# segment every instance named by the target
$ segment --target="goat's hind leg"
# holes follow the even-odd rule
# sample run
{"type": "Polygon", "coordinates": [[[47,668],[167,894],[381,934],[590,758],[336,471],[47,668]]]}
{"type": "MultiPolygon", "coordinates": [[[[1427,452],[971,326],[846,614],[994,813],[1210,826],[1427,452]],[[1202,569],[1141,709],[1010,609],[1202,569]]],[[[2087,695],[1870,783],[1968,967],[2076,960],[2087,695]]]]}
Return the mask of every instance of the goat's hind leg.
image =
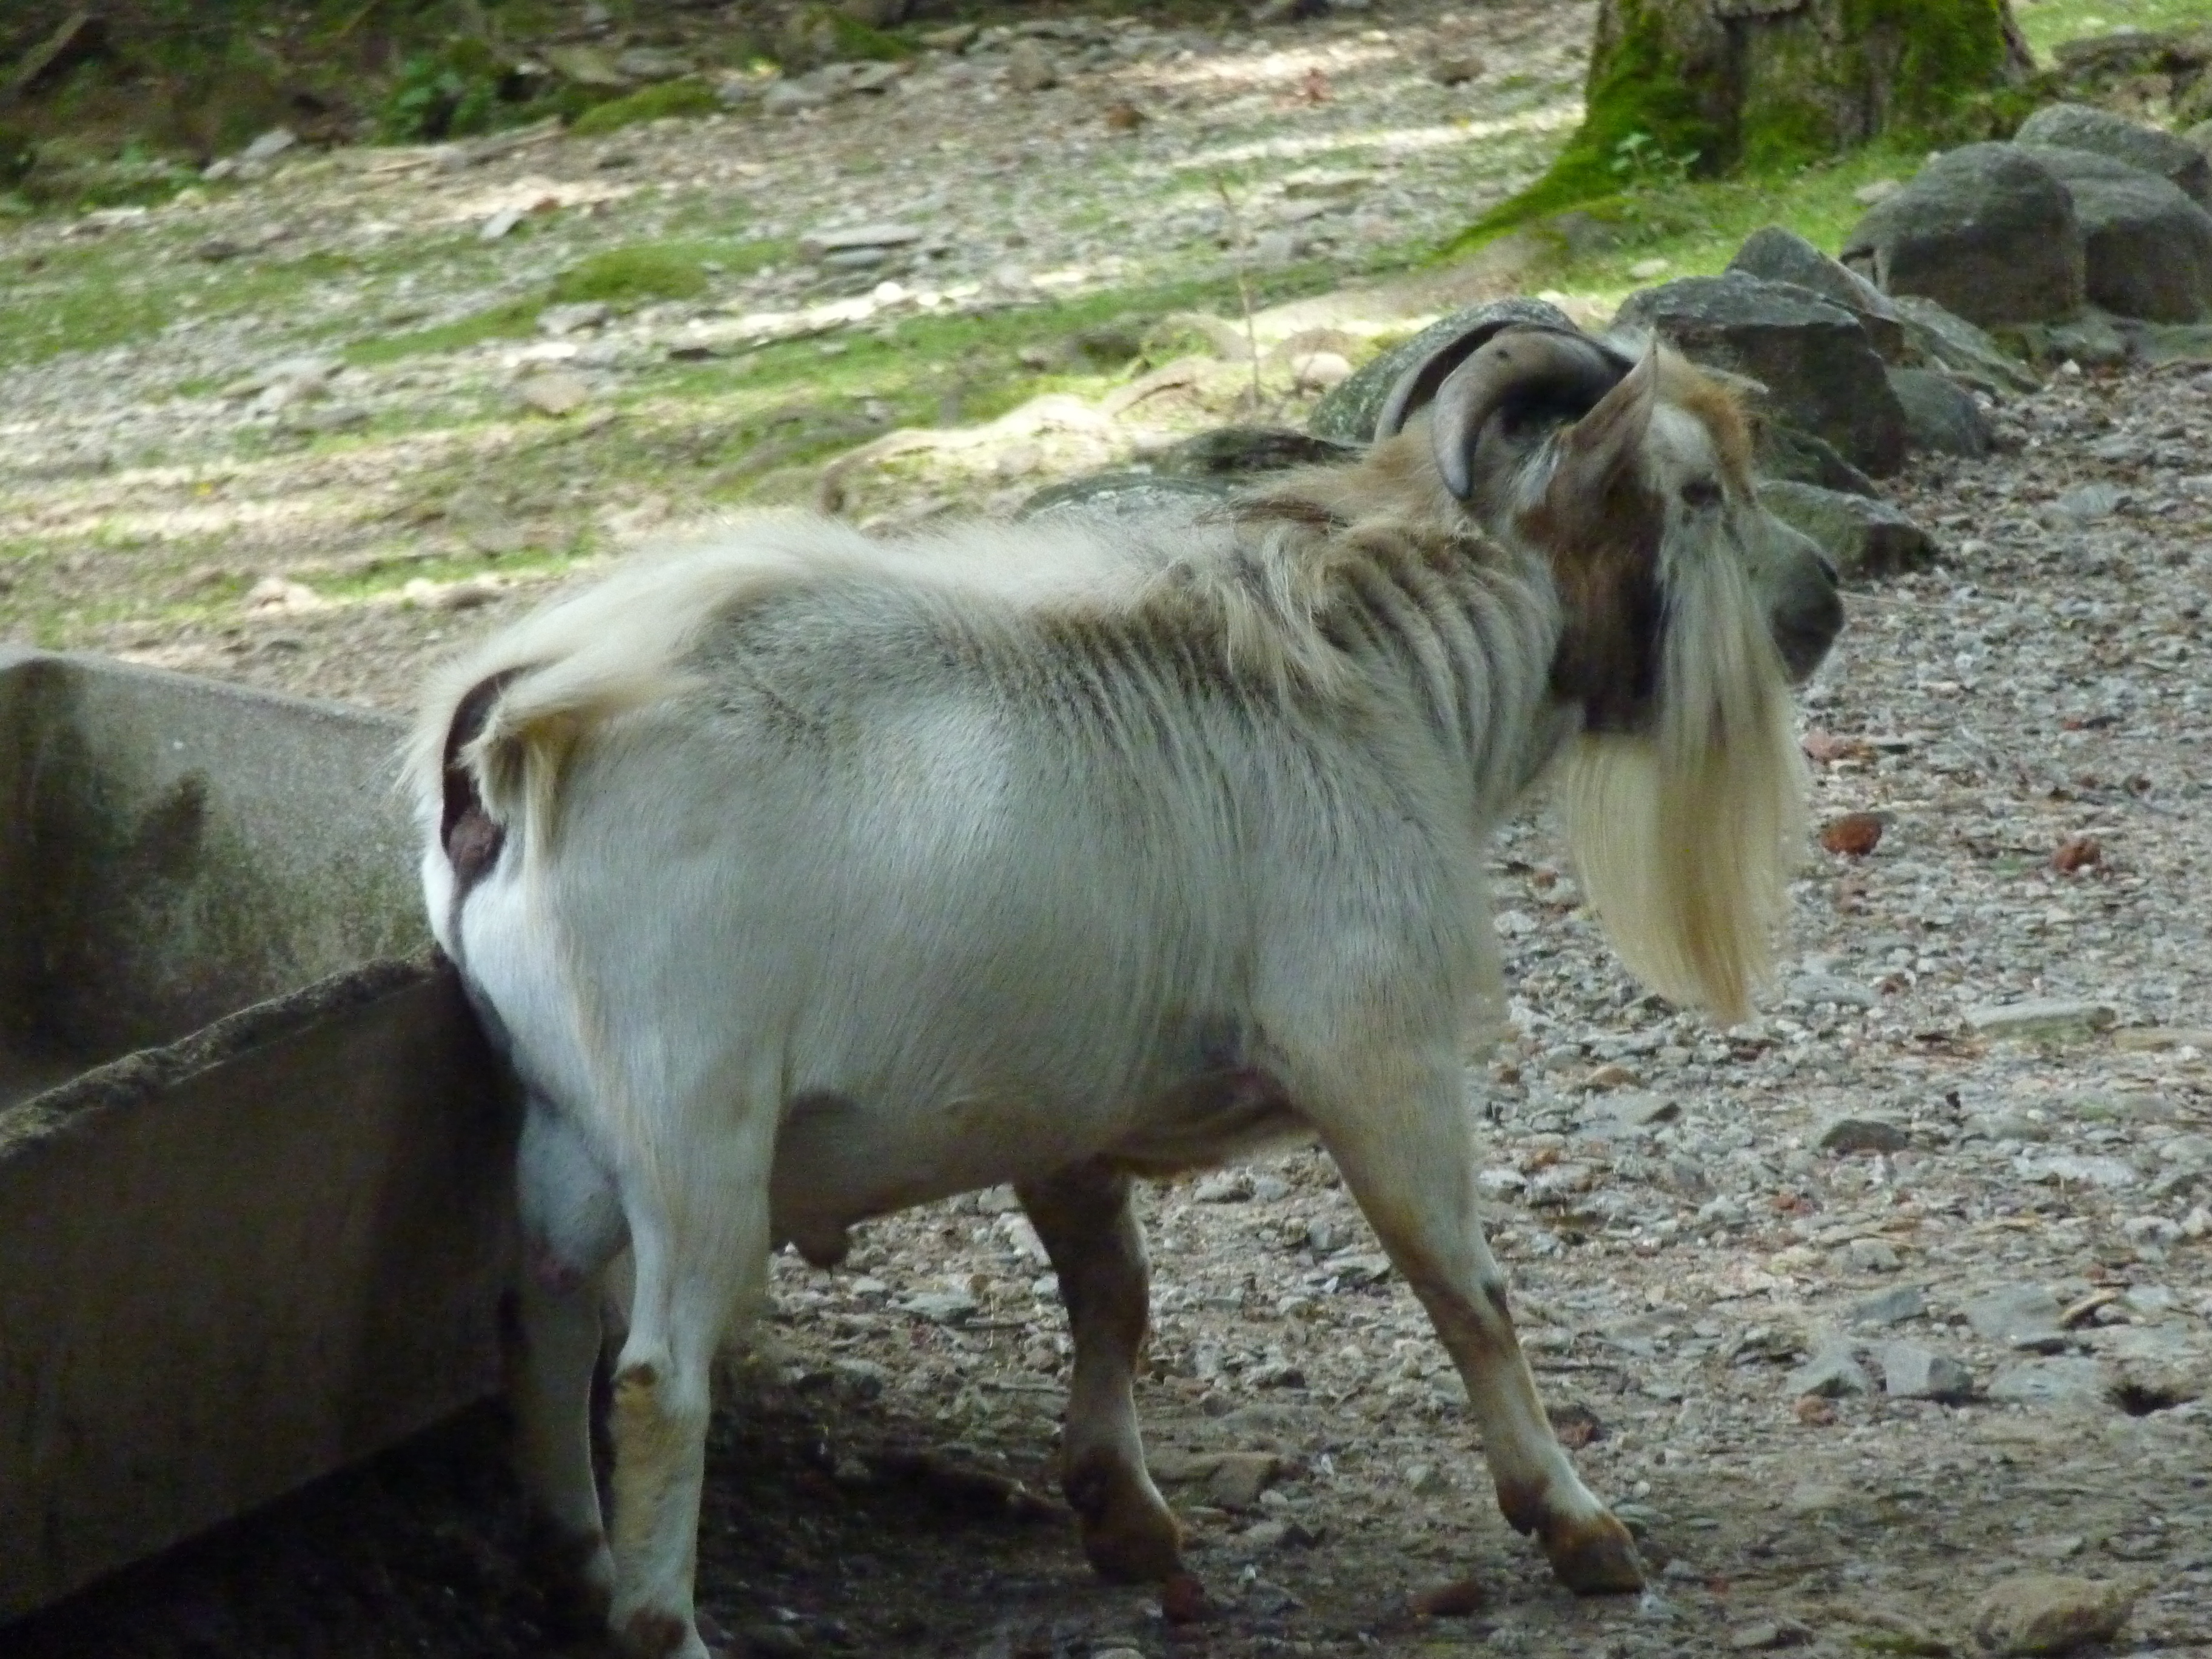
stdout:
{"type": "Polygon", "coordinates": [[[732,1125],[726,1107],[669,1114],[671,1143],[623,1180],[623,1196],[636,1272],[630,1328],[616,1365],[613,1383],[612,1548],[616,1580],[610,1626],[630,1659],[711,1659],[694,1620],[694,1583],[714,1356],[736,1312],[757,1308],[765,1291],[770,1225],[769,1189],[775,1118],[773,1109],[750,1111],[732,1125]]]}
{"type": "Polygon", "coordinates": [[[1625,1592],[1641,1588],[1642,1572],[1629,1533],[1580,1480],[1553,1433],[1513,1325],[1504,1279],[1481,1235],[1474,1184],[1472,1133],[1456,1063],[1421,1071],[1408,1067],[1381,1089],[1364,1089],[1313,1115],[1356,1200],[1427,1312],[1462,1376],[1504,1515],[1518,1531],[1536,1535],[1559,1580],[1578,1593],[1625,1592]]]}
{"type": "Polygon", "coordinates": [[[1148,1323],[1148,1272],[1142,1237],[1129,1201],[1130,1179],[1095,1164],[1085,1164],[1016,1190],[1053,1263],[1069,1316],[1074,1352],[1063,1458],[1064,1491],[1077,1514],[1085,1556],[1100,1575],[1121,1582],[1158,1581],[1180,1571],[1180,1529],[1146,1471],[1133,1394],[1134,1368],[1148,1323]]]}
{"type": "Polygon", "coordinates": [[[574,1602],[579,1620],[599,1628],[608,1617],[614,1570],[603,1524],[591,1454],[591,1391],[601,1345],[602,1272],[623,1243],[623,1233],[612,1183],[570,1121],[538,1100],[527,1108],[518,1158],[518,1200],[525,1259],[517,1292],[518,1330],[509,1360],[509,1393],[514,1413],[519,1473],[532,1507],[532,1550],[556,1602],[574,1602]]]}

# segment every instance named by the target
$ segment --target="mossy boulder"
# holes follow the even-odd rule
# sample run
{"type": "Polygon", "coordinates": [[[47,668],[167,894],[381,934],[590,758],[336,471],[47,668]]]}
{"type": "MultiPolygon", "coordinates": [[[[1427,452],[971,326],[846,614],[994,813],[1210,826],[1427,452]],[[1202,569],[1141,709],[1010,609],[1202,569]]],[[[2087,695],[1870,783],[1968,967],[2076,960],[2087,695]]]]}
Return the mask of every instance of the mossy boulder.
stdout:
{"type": "Polygon", "coordinates": [[[1445,317],[1380,354],[1322,397],[1309,416],[1308,429],[1318,437],[1346,444],[1366,444],[1373,439],[1376,422],[1393,387],[1407,369],[1450,341],[1474,329],[1498,323],[1531,323],[1549,327],[1571,329],[1574,325],[1565,314],[1547,302],[1528,299],[1512,299],[1467,308],[1445,317]]]}
{"type": "Polygon", "coordinates": [[[1480,221],[1468,234],[1472,240],[1660,178],[1775,168],[1832,155],[1884,136],[1912,142],[1999,136],[2025,115],[2034,63],[2002,0],[1601,0],[1589,68],[1583,123],[1544,179],[1480,221]]]}

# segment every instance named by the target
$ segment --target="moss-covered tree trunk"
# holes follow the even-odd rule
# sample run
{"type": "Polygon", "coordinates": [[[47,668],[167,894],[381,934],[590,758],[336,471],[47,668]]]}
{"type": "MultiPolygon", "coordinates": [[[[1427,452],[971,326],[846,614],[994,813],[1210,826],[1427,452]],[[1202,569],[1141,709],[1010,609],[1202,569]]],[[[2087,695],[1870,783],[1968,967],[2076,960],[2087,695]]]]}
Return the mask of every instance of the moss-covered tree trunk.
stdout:
{"type": "Polygon", "coordinates": [[[1538,210],[1609,194],[1659,173],[1708,175],[1832,155],[1881,136],[1944,137],[1990,124],[1990,97],[2022,84],[2033,65],[2006,0],[1601,0],[1589,70],[1585,121],[1550,174],[1528,198],[1538,210]]]}

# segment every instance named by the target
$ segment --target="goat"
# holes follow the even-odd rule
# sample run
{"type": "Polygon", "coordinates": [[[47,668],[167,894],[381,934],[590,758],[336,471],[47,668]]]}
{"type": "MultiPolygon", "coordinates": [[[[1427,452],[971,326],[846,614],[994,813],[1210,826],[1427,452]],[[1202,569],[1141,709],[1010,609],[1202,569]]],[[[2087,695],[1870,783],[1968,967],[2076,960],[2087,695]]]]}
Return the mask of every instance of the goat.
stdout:
{"type": "Polygon", "coordinates": [[[1211,515],[1109,523],[1044,520],[886,544],[820,520],[759,520],[705,548],[638,562],[497,635],[430,695],[409,757],[432,927],[524,1087],[520,1451],[527,1485],[580,1579],[630,1654],[700,1659],[691,1589],[713,1352],[763,1290],[773,1247],[833,1264],[856,1221],[979,1187],[1012,1182],[1056,1269],[1075,1340],[1062,1476],[1089,1560],[1110,1577],[1154,1580],[1179,1570],[1179,1528],[1146,1472],[1132,1395],[1148,1294],[1130,1181],[1211,1164],[1288,1136],[1319,1137],[1462,1374],[1504,1513],[1578,1592],[1626,1591],[1643,1581],[1629,1534],[1577,1477],[1550,1431],[1478,1223],[1462,1038],[1498,975],[1481,871],[1487,830],[1554,760],[1586,890],[1624,957],[1655,988],[1735,1018],[1758,985],[1804,830],[1790,695],[1842,624],[1832,569],[1756,505],[1742,416],[1724,390],[1667,352],[1519,325],[1464,337],[1409,372],[1363,459],[1285,476],[1211,515]],[[634,1254],[634,1306],[612,1373],[612,1534],[603,1532],[586,1425],[603,1270],[625,1243],[634,1254]]]}

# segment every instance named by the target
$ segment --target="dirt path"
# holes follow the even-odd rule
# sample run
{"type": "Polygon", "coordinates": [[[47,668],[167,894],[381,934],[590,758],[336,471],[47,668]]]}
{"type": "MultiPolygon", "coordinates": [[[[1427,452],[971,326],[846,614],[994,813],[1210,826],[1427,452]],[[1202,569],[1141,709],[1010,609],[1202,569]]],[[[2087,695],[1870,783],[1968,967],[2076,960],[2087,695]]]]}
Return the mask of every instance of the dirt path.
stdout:
{"type": "MultiPolygon", "coordinates": [[[[2141,1590],[2124,1652],[2212,1653],[2212,373],[2183,368],[2128,379],[2065,376],[2002,413],[2008,451],[1983,463],[1921,463],[1896,494],[1944,543],[1940,568],[1853,596],[1851,628],[1806,702],[1822,816],[1879,814],[1873,854],[1815,854],[1798,889],[1792,969],[1758,1022],[1722,1035],[1640,996],[1603,951],[1542,823],[1516,823],[1496,848],[1498,907],[1513,996],[1507,1037],[1472,1079],[1491,1128],[1484,1179],[1532,1357],[1585,1474],[1640,1529],[1657,1577],[1644,1598],[1576,1602],[1498,1518],[1446,1361],[1322,1158],[1309,1152],[1146,1196],[1158,1325],[1139,1406],[1217,1616],[1170,1626],[1153,1595],[1091,1579],[1055,1502],[1049,1468],[1067,1345],[1034,1239],[993,1194],[872,1225],[836,1275],[779,1261],[769,1346],[717,1423],[699,1585],[709,1615],[760,1655],[1206,1656],[1486,1651],[1626,1659],[1796,1647],[1811,1654],[1965,1652],[1976,1598],[2014,1572],[2070,1572],[2141,1590]],[[2030,1000],[2072,1004],[2021,1042],[1971,1016],[2030,1000]],[[1469,1575],[1469,1617],[1416,1617],[1413,1599],[1469,1575]],[[1906,1396],[1930,1357],[1937,1400],[1906,1396]]],[[[769,148],[757,124],[664,129],[471,168],[313,165],[246,191],[82,237],[43,224],[7,234],[0,258],[107,274],[126,245],[155,296],[197,241],[287,227],[286,304],[0,370],[0,628],[321,695],[400,704],[425,662],[586,561],[712,501],[811,484],[823,454],[939,407],[915,330],[1024,319],[984,293],[1017,226],[1030,276],[1119,253],[1107,290],[1218,269],[1219,228],[1168,234],[1209,192],[1158,184],[1177,155],[1264,154],[1255,201],[1296,203],[1281,181],[1333,145],[1387,156],[1380,211],[1394,235],[1457,219],[1526,164],[1468,137],[1494,118],[1555,131],[1584,19],[1504,6],[1466,15],[1395,9],[1382,42],[1356,22],[1213,50],[1171,43],[1030,100],[980,104],[961,77],[901,96],[969,136],[909,168],[880,167],[885,105],[835,104],[769,148]],[[589,252],[695,230],[708,204],[745,199],[744,240],[903,213],[924,175],[960,267],[897,314],[731,357],[671,358],[688,334],[840,299],[818,267],[717,280],[707,298],[623,314],[582,339],[532,335],[353,365],[293,399],[269,364],[473,313],[589,252]],[[1024,143],[1079,131],[1133,87],[1152,110],[1127,167],[1042,176],[1024,143]],[[538,241],[480,243],[476,225],[532,177],[556,193],[617,179],[623,193],[547,212],[538,241]],[[559,423],[513,411],[517,379],[557,368],[585,382],[587,410],[559,423]],[[1422,56],[1472,29],[1495,60],[1470,88],[1427,81],[1422,56]],[[763,416],[860,359],[864,371],[804,398],[792,445],[763,416]],[[362,410],[366,423],[319,431],[302,412],[362,410]],[[1330,100],[1298,101],[1317,65],[1330,100]]],[[[493,1411],[0,1636],[17,1656],[575,1654],[526,1571],[493,1411]]],[[[1137,422],[1035,421],[978,455],[894,470],[860,509],[890,519],[1018,496],[1053,471],[1136,452],[1230,405],[1202,380],[1137,422]]],[[[1102,398],[1106,382],[1052,368],[1009,393],[1102,398]]],[[[204,313],[252,268],[185,264],[204,313]]],[[[1361,270],[1357,216],[1320,264],[1361,270]]],[[[973,349],[1018,350],[1046,337],[975,333],[973,349]]]]}

